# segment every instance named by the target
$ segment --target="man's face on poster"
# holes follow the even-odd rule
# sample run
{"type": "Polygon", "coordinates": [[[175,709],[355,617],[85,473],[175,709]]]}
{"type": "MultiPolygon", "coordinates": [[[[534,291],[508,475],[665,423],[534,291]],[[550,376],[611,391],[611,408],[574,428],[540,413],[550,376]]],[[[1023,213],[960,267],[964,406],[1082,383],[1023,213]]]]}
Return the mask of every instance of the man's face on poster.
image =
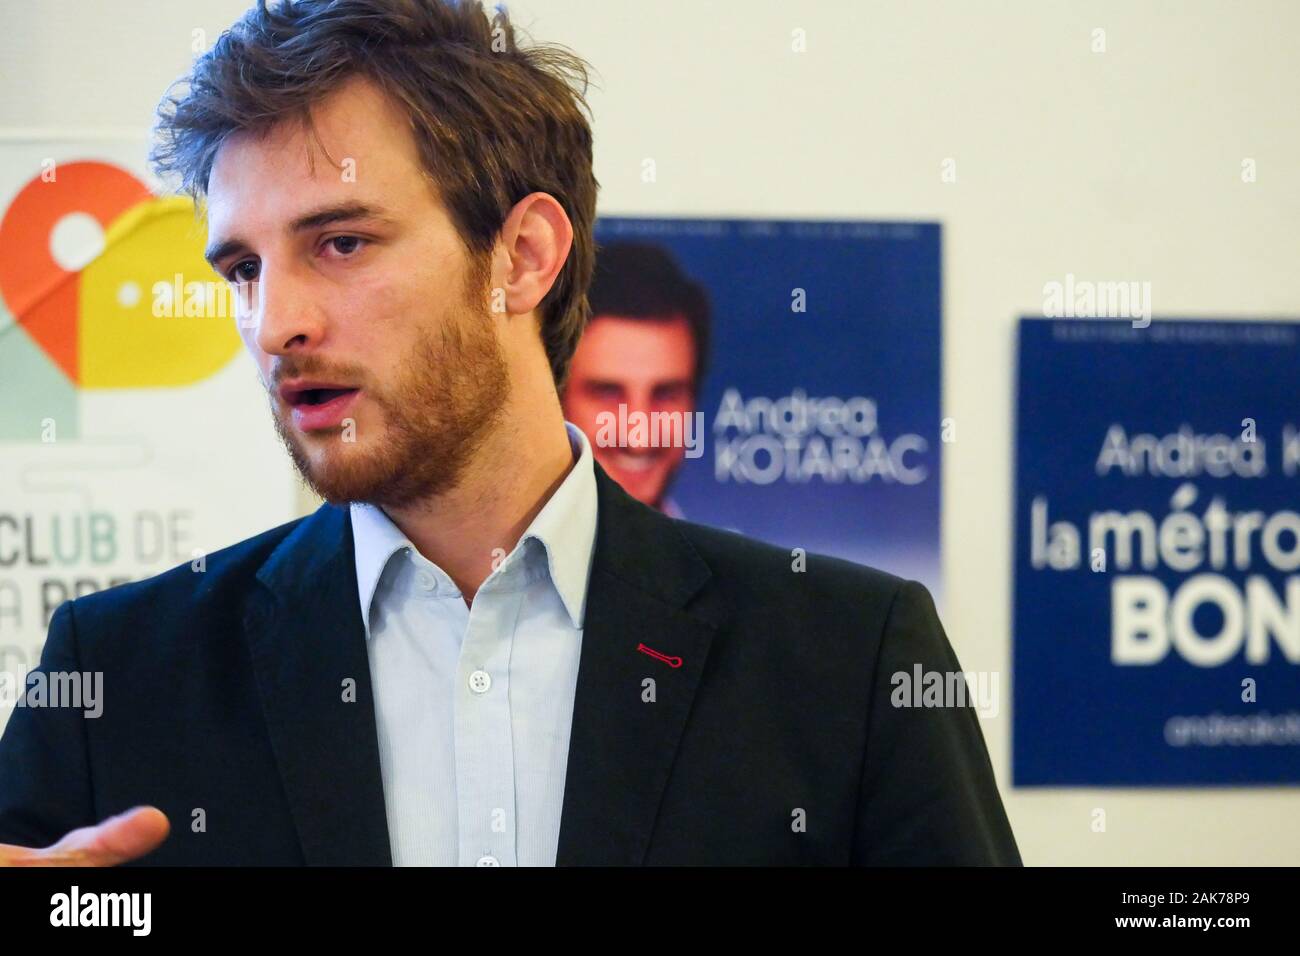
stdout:
{"type": "Polygon", "coordinates": [[[595,459],[628,493],[644,503],[660,509],[672,477],[684,458],[684,447],[653,447],[646,444],[602,448],[597,440],[601,412],[617,416],[620,403],[627,406],[626,413],[678,412],[683,419],[693,411],[695,382],[695,345],[691,327],[684,317],[650,319],[600,315],[592,318],[575,352],[563,398],[565,417],[583,430],[591,442],[595,459]]]}

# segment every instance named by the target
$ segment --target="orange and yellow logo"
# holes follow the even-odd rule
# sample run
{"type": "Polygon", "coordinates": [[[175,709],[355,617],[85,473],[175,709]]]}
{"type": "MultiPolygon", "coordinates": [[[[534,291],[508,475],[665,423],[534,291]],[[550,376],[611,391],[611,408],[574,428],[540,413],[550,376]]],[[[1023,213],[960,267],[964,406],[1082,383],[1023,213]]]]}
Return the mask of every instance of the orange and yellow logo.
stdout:
{"type": "Polygon", "coordinates": [[[239,336],[232,318],[159,316],[158,295],[183,283],[221,284],[202,256],[204,234],[189,197],[157,197],[131,173],[102,161],[61,163],[28,182],[13,199],[0,222],[0,297],[13,322],[0,328],[0,388],[8,410],[0,414],[0,439],[35,438],[46,413],[68,408],[66,390],[174,387],[194,384],[221,369],[240,348],[239,336]]]}

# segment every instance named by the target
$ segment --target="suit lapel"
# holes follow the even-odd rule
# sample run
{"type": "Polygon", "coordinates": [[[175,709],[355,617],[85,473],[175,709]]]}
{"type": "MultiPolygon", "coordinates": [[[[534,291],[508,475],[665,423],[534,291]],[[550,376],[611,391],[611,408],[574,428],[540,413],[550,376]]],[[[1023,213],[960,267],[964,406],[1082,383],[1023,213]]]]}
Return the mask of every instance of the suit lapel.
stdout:
{"type": "MultiPolygon", "coordinates": [[[[730,611],[707,587],[709,568],[671,520],[631,498],[597,465],[598,525],[589,583],[556,865],[640,865],[646,857],[660,803],[714,635],[730,611]],[[682,662],[675,667],[637,649],[641,646],[682,662]],[[655,701],[643,700],[647,677],[655,681],[655,701]]],[[[250,596],[243,622],[275,756],[308,865],[392,865],[368,658],[357,593],[350,519],[346,509],[326,504],[305,520],[280,544],[256,576],[267,588],[250,596]],[[344,700],[344,680],[355,680],[355,703],[344,700]]]]}
{"type": "Polygon", "coordinates": [[[266,588],[250,597],[244,620],[253,665],[276,760],[308,865],[392,865],[369,666],[356,583],[350,518],[346,509],[326,504],[305,520],[281,543],[256,575],[266,588]],[[348,696],[346,681],[353,681],[354,693],[348,696]]]}
{"type": "Polygon", "coordinates": [[[568,758],[557,865],[641,865],[645,860],[661,799],[714,635],[728,610],[707,593],[686,608],[708,581],[710,570],[672,520],[633,500],[597,464],[598,525],[590,577],[568,758]],[[682,662],[676,667],[638,649],[642,646],[682,662]],[[654,702],[644,700],[646,678],[654,679],[654,702]]]}

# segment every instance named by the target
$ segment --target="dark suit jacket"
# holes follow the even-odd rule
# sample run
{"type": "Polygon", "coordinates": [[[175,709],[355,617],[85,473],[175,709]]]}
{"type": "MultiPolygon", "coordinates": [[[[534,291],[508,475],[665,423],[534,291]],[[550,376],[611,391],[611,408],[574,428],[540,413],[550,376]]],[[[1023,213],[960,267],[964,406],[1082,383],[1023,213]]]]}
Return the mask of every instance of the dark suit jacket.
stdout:
{"type": "MultiPolygon", "coordinates": [[[[804,571],[793,571],[791,553],[740,536],[667,518],[629,497],[597,465],[598,525],[581,650],[557,864],[1020,864],[1018,851],[999,797],[977,718],[972,708],[894,708],[890,676],[899,671],[960,669],[928,594],[921,585],[840,560],[810,554],[804,571]],[[677,668],[637,651],[641,644],[682,660],[677,668]],[[643,701],[644,679],[655,680],[655,701],[643,701]]],[[[45,847],[69,831],[143,803],[158,806],[172,820],[172,834],[145,863],[239,865],[391,865],[366,645],[356,584],[349,511],[327,503],[314,513],[208,556],[204,573],[183,567],[65,603],[52,616],[40,670],[103,672],[103,715],[93,720],[71,709],[16,708],[0,743],[0,842],[45,847]],[[347,679],[355,680],[355,702],[344,700],[347,679]]]]}

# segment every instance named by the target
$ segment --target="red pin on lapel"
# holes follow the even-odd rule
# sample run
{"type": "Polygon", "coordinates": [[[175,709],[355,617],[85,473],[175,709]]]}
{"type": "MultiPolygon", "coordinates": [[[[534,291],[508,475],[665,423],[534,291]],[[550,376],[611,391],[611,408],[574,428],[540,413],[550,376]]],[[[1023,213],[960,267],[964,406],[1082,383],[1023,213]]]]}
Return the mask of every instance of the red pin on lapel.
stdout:
{"type": "Polygon", "coordinates": [[[677,656],[671,656],[663,654],[647,646],[643,643],[639,643],[637,650],[659,660],[663,661],[673,668],[681,668],[683,661],[682,657],[677,656]]]}

